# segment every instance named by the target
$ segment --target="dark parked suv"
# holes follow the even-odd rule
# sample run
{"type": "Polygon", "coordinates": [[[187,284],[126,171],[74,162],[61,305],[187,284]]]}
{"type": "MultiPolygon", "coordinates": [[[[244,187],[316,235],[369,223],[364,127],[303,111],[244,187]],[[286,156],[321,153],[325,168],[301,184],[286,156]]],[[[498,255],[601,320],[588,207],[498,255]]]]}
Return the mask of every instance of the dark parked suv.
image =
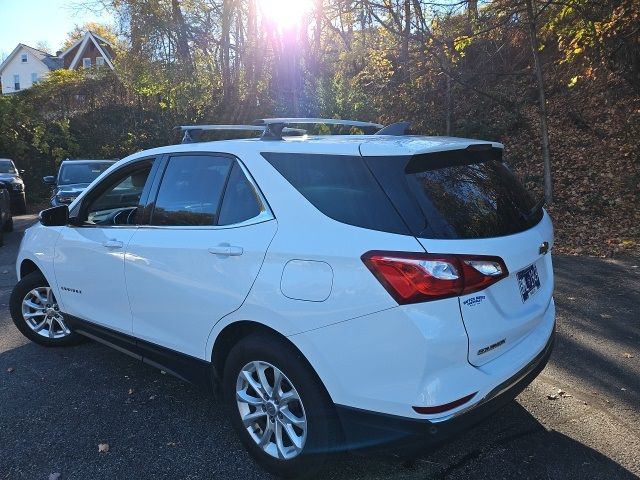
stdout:
{"type": "Polygon", "coordinates": [[[94,180],[103,172],[116,162],[113,160],[71,160],[67,159],[61,163],[59,171],[57,176],[44,176],[43,182],[54,187],[52,192],[51,205],[56,206],[64,204],[69,204],[94,180]]]}
{"type": "Polygon", "coordinates": [[[11,209],[14,214],[25,214],[26,212],[25,190],[23,180],[20,175],[25,170],[18,170],[11,159],[0,159],[0,182],[4,183],[9,191],[11,209]]]}

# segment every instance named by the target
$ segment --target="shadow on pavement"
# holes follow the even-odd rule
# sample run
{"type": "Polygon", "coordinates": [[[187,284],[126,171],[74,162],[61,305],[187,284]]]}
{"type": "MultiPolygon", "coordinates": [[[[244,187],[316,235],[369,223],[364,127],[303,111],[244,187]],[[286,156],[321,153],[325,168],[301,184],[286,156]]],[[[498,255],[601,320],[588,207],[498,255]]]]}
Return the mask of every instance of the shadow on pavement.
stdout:
{"type": "MultiPolygon", "coordinates": [[[[21,479],[46,478],[51,473],[60,472],[63,479],[163,478],[174,479],[229,478],[263,478],[267,477],[249,458],[228,424],[223,408],[204,393],[167,375],[96,343],[88,342],[75,348],[48,349],[29,343],[9,349],[0,355],[0,444],[4,453],[0,456],[0,478],[21,479]],[[109,443],[109,453],[98,454],[98,443],[109,443]]],[[[523,408],[514,401],[496,415],[440,449],[423,455],[409,469],[391,455],[347,455],[334,458],[332,466],[321,476],[329,479],[424,478],[580,478],[624,479],[636,477],[609,458],[557,432],[546,430],[523,408]]],[[[5,323],[0,329],[1,336],[14,326],[5,323]]]]}

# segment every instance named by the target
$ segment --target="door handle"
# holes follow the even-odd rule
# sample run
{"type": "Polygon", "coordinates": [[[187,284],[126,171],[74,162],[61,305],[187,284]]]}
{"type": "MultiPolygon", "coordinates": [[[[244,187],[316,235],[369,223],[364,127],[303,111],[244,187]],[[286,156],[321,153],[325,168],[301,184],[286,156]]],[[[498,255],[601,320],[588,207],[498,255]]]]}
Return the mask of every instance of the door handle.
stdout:
{"type": "Polygon", "coordinates": [[[123,247],[123,242],[115,240],[109,240],[105,242],[104,241],[103,245],[105,248],[114,249],[118,249],[123,247]]]}
{"type": "Polygon", "coordinates": [[[239,256],[243,254],[243,248],[235,246],[227,245],[220,245],[215,247],[211,247],[208,249],[209,253],[217,255],[228,256],[239,256]]]}

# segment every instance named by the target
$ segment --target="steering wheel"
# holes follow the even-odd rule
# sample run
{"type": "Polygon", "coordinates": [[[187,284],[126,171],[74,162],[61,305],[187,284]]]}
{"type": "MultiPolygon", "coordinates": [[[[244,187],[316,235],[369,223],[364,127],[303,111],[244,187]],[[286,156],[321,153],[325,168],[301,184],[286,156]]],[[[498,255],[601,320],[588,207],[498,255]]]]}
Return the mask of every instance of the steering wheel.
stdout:
{"type": "Polygon", "coordinates": [[[131,224],[135,214],[137,207],[125,209],[119,211],[112,215],[105,223],[109,223],[113,225],[127,225],[131,224]]]}

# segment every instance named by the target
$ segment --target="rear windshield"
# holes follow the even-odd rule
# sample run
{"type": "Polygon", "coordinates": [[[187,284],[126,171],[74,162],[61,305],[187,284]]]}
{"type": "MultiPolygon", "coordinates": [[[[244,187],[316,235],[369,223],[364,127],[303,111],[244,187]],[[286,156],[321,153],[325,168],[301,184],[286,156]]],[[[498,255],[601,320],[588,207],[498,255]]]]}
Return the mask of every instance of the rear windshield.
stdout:
{"type": "Polygon", "coordinates": [[[272,153],[262,154],[300,193],[325,215],[344,223],[370,229],[434,239],[466,239],[496,237],[513,234],[529,229],[542,219],[542,210],[501,160],[502,151],[496,148],[447,151],[413,156],[373,157],[272,153]]]}
{"type": "Polygon", "coordinates": [[[530,228],[542,219],[542,208],[536,208],[536,203],[506,165],[495,157],[488,159],[459,150],[460,153],[444,161],[436,155],[432,154],[412,158],[405,169],[405,175],[409,189],[414,196],[425,219],[422,230],[413,232],[417,236],[438,239],[465,239],[494,237],[514,234],[530,228]]]}

